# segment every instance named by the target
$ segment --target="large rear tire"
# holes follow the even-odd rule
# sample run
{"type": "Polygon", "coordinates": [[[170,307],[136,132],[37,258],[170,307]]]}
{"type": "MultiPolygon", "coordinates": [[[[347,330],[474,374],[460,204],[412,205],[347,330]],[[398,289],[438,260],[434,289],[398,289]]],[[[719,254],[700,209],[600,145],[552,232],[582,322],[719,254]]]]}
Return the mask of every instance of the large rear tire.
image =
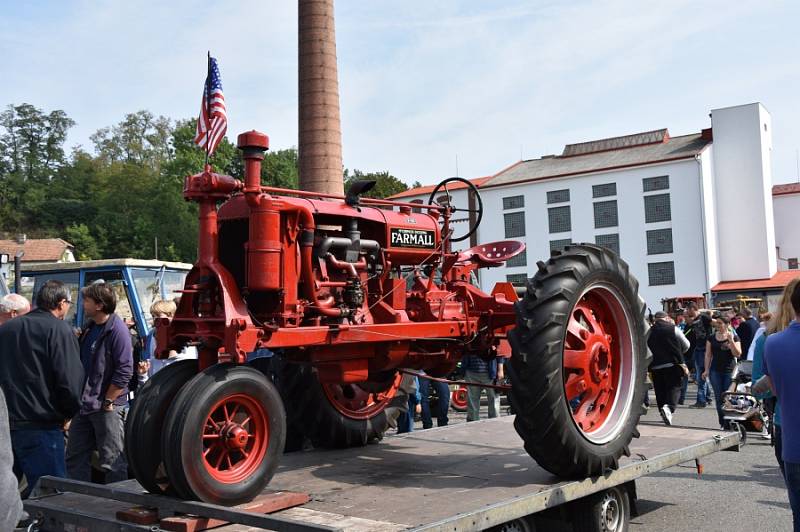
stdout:
{"type": "Polygon", "coordinates": [[[281,382],[285,400],[291,407],[288,411],[290,417],[288,425],[295,430],[301,431],[309,438],[315,447],[334,448],[346,448],[366,445],[369,441],[379,440],[390,427],[396,427],[398,416],[408,410],[408,394],[413,384],[413,377],[398,373],[384,383],[324,384],[319,382],[316,371],[308,365],[286,364],[281,382]]]}
{"type": "Polygon", "coordinates": [[[628,265],[610,250],[593,245],[567,246],[563,252],[555,251],[547,263],[540,262],[538,271],[528,284],[526,294],[516,305],[517,325],[509,335],[513,349],[511,402],[516,414],[514,426],[524,441],[526,451],[544,468],[558,476],[576,478],[600,475],[610,469],[616,469],[621,455],[630,456],[629,444],[632,438],[639,436],[636,426],[644,410],[645,376],[650,357],[645,340],[644,304],[638,296],[638,283],[629,271],[628,265]]]}
{"type": "Polygon", "coordinates": [[[273,383],[259,371],[251,367],[219,364],[200,372],[182,388],[168,413],[161,442],[166,469],[178,495],[187,499],[197,499],[214,504],[233,505],[250,501],[263,490],[274,474],[284,447],[285,431],[285,415],[280,395],[273,383]]]}
{"type": "Polygon", "coordinates": [[[150,493],[175,495],[175,492],[167,475],[159,444],[165,419],[169,408],[182,386],[198,372],[197,360],[179,360],[161,369],[140,388],[127,417],[125,428],[125,449],[128,463],[137,481],[150,493]]]}

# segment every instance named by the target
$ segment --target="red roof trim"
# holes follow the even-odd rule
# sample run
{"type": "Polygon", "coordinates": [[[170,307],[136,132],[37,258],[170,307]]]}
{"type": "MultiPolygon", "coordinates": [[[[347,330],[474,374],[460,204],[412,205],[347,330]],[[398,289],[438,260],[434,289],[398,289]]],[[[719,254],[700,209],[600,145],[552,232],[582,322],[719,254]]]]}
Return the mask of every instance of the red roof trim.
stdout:
{"type": "Polygon", "coordinates": [[[730,281],[723,281],[711,288],[712,292],[746,291],[751,290],[768,289],[783,288],[792,280],[800,276],[800,270],[784,270],[777,272],[772,278],[730,281]]]}
{"type": "Polygon", "coordinates": [[[772,196],[778,196],[785,195],[800,194],[800,183],[791,183],[789,184],[782,184],[774,185],[772,189],[772,196]]]}
{"type": "MultiPolygon", "coordinates": [[[[398,199],[410,196],[414,196],[422,194],[426,194],[432,192],[436,185],[427,185],[420,187],[410,189],[388,197],[387,199],[398,199]]],[[[479,178],[469,179],[469,181],[479,188],[483,183],[493,176],[485,176],[479,178]]],[[[457,190],[466,188],[466,185],[457,182],[451,188],[448,184],[450,190],[457,190]]]]}

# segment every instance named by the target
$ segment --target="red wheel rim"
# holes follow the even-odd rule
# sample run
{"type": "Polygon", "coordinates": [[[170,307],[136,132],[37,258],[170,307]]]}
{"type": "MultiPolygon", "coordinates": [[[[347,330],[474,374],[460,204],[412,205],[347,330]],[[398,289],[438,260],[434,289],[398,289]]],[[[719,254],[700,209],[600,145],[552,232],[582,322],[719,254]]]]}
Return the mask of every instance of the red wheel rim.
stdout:
{"type": "Polygon", "coordinates": [[[631,321],[615,288],[604,285],[595,285],[586,290],[571,311],[564,340],[563,371],[565,394],[574,422],[586,438],[596,443],[603,443],[613,438],[624,425],[634,391],[634,364],[631,321]]]}
{"type": "Polygon", "coordinates": [[[467,387],[463,385],[459,385],[457,389],[452,392],[451,396],[451,400],[453,404],[456,408],[467,408],[467,387]]]}
{"type": "Polygon", "coordinates": [[[221,399],[210,409],[202,430],[203,450],[203,463],[209,474],[217,481],[228,484],[240,482],[252,475],[262,463],[266,454],[269,440],[268,417],[266,410],[261,403],[246,394],[236,394],[221,399]]]}
{"type": "Polygon", "coordinates": [[[334,408],[346,417],[362,420],[369,419],[381,412],[395,396],[402,380],[402,374],[398,373],[385,390],[377,391],[367,390],[356,383],[346,384],[336,384],[324,383],[322,387],[325,395],[334,408]]]}

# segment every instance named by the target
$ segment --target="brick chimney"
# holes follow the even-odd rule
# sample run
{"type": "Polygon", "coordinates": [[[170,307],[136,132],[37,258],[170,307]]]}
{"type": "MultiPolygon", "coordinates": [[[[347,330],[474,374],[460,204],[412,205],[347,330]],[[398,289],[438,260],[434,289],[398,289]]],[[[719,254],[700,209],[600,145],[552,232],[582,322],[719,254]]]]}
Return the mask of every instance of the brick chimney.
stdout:
{"type": "Polygon", "coordinates": [[[299,97],[299,188],[303,190],[343,195],[343,174],[338,79],[333,0],[298,0],[299,75],[298,79],[299,97]]]}
{"type": "Polygon", "coordinates": [[[24,233],[20,233],[15,236],[15,238],[16,242],[21,245],[24,244],[27,240],[27,235],[24,233]]]}

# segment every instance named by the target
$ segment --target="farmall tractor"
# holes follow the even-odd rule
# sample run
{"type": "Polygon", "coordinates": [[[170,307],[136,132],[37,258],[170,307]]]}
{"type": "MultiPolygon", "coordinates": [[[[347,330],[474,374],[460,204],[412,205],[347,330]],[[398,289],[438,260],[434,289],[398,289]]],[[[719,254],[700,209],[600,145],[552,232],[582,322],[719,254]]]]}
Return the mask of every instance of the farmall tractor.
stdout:
{"type": "Polygon", "coordinates": [[[158,357],[189,344],[197,346],[199,359],[177,362],[158,372],[139,393],[126,426],[127,455],[138,482],[151,492],[229,505],[250,500],[268,484],[282,455],[287,435],[300,433],[318,447],[356,447],[380,438],[406,408],[410,377],[403,369],[423,369],[431,376],[447,376],[465,354],[493,357],[500,341],[507,338],[513,349],[510,367],[515,426],[528,453],[543,467],[557,476],[579,478],[615,469],[634,435],[642,410],[647,354],[644,338],[644,307],[626,263],[609,250],[591,245],[570,245],[541,263],[520,300],[509,283],[499,283],[489,295],[469,282],[474,270],[499,266],[525,248],[522,243],[510,241],[485,244],[455,253],[450,245],[474,233],[483,210],[477,191],[469,182],[475,205],[462,207],[435,200],[447,196],[453,178],[439,183],[426,206],[360,197],[372,184],[360,181],[345,197],[266,187],[260,184],[261,164],[268,137],[252,130],[237,137],[245,162],[244,181],[206,171],[186,178],[184,196],[200,205],[198,260],[188,275],[175,319],[157,321],[158,357]],[[268,348],[283,367],[274,379],[247,362],[249,353],[268,348]]]}

